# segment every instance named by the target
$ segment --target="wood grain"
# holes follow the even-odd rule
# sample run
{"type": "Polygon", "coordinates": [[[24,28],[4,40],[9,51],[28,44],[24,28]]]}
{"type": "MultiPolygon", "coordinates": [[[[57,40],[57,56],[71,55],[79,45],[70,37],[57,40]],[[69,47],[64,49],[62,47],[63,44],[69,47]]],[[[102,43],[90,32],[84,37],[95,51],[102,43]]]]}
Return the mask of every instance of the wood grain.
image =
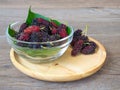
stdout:
{"type": "Polygon", "coordinates": [[[31,5],[37,8],[76,8],[91,7],[95,7],[99,8],[100,7],[104,7],[109,8],[107,7],[116,8],[120,8],[120,3],[119,5],[120,1],[118,0],[108,0],[110,1],[106,0],[101,0],[103,1],[99,0],[86,0],[88,1],[84,0],[33,0],[35,1],[31,0],[0,0],[0,7],[4,8],[8,7],[6,8],[12,8],[16,7],[17,8],[21,8],[28,7],[30,5],[31,5]],[[22,4],[22,7],[21,6],[22,4]]]}
{"type": "Polygon", "coordinates": [[[89,0],[88,1],[82,0],[62,0],[58,1],[52,0],[36,0],[32,1],[24,0],[0,0],[0,90],[119,90],[120,88],[120,48],[119,50],[120,44],[120,10],[119,8],[120,4],[120,0],[89,0]],[[80,28],[84,29],[84,26],[88,23],[89,27],[88,35],[91,36],[101,42],[105,47],[107,51],[107,58],[105,64],[101,70],[92,76],[78,81],[66,83],[53,83],[41,81],[34,79],[31,78],[23,74],[16,69],[12,64],[9,57],[10,47],[7,42],[5,35],[5,30],[9,23],[16,21],[21,20],[26,17],[27,13],[26,11],[31,3],[33,10],[47,16],[56,18],[57,19],[67,22],[75,28],[75,29],[80,28]],[[100,2],[99,4],[96,2],[100,2]]]}

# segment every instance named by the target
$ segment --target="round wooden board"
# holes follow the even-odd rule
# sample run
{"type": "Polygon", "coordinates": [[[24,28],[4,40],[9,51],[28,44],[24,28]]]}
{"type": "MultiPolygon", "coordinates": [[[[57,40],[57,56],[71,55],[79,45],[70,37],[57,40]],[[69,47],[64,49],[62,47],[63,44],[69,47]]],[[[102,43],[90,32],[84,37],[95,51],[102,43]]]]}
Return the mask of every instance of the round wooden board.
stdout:
{"type": "Polygon", "coordinates": [[[16,54],[13,49],[11,49],[10,54],[10,56],[11,60],[15,67],[25,74],[31,77],[41,80],[49,81],[58,82],[72,81],[84,78],[93,74],[99,70],[101,68],[105,61],[106,57],[106,53],[105,49],[99,42],[92,38],[90,38],[90,40],[96,42],[97,46],[98,44],[98,49],[96,53],[89,55],[85,55],[81,54],[75,57],[71,56],[71,48],[69,47],[66,52],[65,52],[63,56],[62,56],[56,60],[50,63],[38,64],[31,63],[16,54]]]}

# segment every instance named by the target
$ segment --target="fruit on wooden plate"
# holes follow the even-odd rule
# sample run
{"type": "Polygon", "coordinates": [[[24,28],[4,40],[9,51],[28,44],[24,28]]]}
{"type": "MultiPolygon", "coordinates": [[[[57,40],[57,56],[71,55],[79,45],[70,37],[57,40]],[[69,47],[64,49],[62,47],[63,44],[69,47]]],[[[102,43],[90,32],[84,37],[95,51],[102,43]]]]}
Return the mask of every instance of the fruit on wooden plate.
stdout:
{"type": "Polygon", "coordinates": [[[87,33],[87,27],[86,25],[86,29],[83,31],[79,29],[75,31],[73,35],[73,39],[71,43],[72,48],[71,55],[74,56],[75,56],[81,53],[84,54],[91,54],[95,53],[97,46],[95,42],[89,40],[89,39],[86,33],[87,33]]]}

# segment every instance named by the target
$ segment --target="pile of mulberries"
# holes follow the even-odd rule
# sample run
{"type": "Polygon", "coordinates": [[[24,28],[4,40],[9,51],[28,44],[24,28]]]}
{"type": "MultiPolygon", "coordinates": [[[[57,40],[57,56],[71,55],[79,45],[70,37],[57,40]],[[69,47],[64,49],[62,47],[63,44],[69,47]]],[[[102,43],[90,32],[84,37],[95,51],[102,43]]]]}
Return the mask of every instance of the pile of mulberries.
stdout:
{"type": "Polygon", "coordinates": [[[89,40],[88,37],[89,36],[87,36],[82,33],[83,31],[79,29],[75,31],[73,35],[73,39],[71,43],[72,48],[71,55],[74,56],[75,56],[81,53],[84,54],[91,54],[95,53],[97,46],[95,42],[89,40]]]}
{"type": "MultiPolygon", "coordinates": [[[[20,27],[19,31],[16,35],[15,38],[22,41],[31,42],[42,42],[53,41],[61,39],[69,35],[67,33],[66,29],[67,31],[67,26],[63,24],[60,24],[59,26],[55,23],[52,21],[50,21],[50,22],[41,18],[36,18],[32,21],[31,25],[26,24],[28,23],[23,23],[20,27]]],[[[36,45],[31,45],[28,47],[33,48],[37,47],[36,48],[42,47],[40,45],[34,46],[36,45]]],[[[25,45],[19,44],[20,46],[24,46],[25,45]]]]}

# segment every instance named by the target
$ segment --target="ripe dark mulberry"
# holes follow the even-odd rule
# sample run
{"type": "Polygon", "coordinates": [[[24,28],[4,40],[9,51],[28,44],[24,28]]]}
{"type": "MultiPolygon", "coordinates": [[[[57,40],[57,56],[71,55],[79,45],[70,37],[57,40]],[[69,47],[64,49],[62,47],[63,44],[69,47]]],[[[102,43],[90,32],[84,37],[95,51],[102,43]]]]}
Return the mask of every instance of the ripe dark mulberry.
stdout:
{"type": "Polygon", "coordinates": [[[25,30],[28,26],[27,23],[23,23],[20,27],[19,32],[20,33],[24,31],[24,28],[25,30]]]}
{"type": "Polygon", "coordinates": [[[51,21],[51,25],[55,27],[56,29],[58,27],[56,23],[52,22],[51,21]]]}
{"type": "Polygon", "coordinates": [[[62,29],[66,29],[68,27],[66,25],[62,24],[57,28],[58,30],[58,31],[62,29]]]}
{"type": "Polygon", "coordinates": [[[91,45],[95,48],[97,48],[97,46],[95,42],[91,41],[89,41],[90,45],[91,45]]]}
{"type": "Polygon", "coordinates": [[[73,38],[72,43],[71,41],[71,46],[74,47],[74,44],[79,40],[77,38],[73,38]]]}
{"type": "Polygon", "coordinates": [[[55,28],[53,28],[51,32],[52,34],[56,34],[57,33],[57,29],[55,28]]]}
{"type": "Polygon", "coordinates": [[[86,45],[82,48],[81,53],[86,54],[90,54],[94,53],[97,46],[94,42],[90,41],[91,42],[86,42],[86,45]]]}
{"type": "Polygon", "coordinates": [[[58,31],[59,35],[62,37],[60,38],[63,38],[67,36],[67,33],[65,29],[62,29],[58,31]]]}
{"type": "Polygon", "coordinates": [[[33,20],[31,24],[32,25],[40,26],[42,22],[42,19],[40,18],[37,18],[33,19],[33,20]]]}
{"type": "Polygon", "coordinates": [[[28,41],[33,42],[40,42],[41,40],[42,35],[41,32],[32,32],[32,34],[30,36],[30,40],[28,41]]]}
{"type": "Polygon", "coordinates": [[[53,35],[52,34],[49,38],[49,41],[55,41],[56,39],[57,38],[53,35]]]}
{"type": "Polygon", "coordinates": [[[83,40],[80,40],[76,42],[71,53],[72,56],[76,56],[79,52],[80,54],[80,52],[82,48],[82,46],[84,42],[83,40]]]}
{"type": "Polygon", "coordinates": [[[95,48],[93,46],[89,45],[85,47],[81,50],[81,53],[86,54],[91,54],[95,52],[95,48]]]}
{"type": "Polygon", "coordinates": [[[79,36],[83,35],[82,34],[82,30],[79,29],[75,31],[73,35],[74,37],[79,36]]]}
{"type": "Polygon", "coordinates": [[[29,39],[29,34],[25,33],[21,33],[18,39],[19,40],[24,41],[28,41],[29,39]]]}
{"type": "Polygon", "coordinates": [[[24,33],[32,34],[30,33],[34,32],[39,32],[40,30],[39,26],[31,25],[33,26],[30,26],[24,30],[24,33]]]}

